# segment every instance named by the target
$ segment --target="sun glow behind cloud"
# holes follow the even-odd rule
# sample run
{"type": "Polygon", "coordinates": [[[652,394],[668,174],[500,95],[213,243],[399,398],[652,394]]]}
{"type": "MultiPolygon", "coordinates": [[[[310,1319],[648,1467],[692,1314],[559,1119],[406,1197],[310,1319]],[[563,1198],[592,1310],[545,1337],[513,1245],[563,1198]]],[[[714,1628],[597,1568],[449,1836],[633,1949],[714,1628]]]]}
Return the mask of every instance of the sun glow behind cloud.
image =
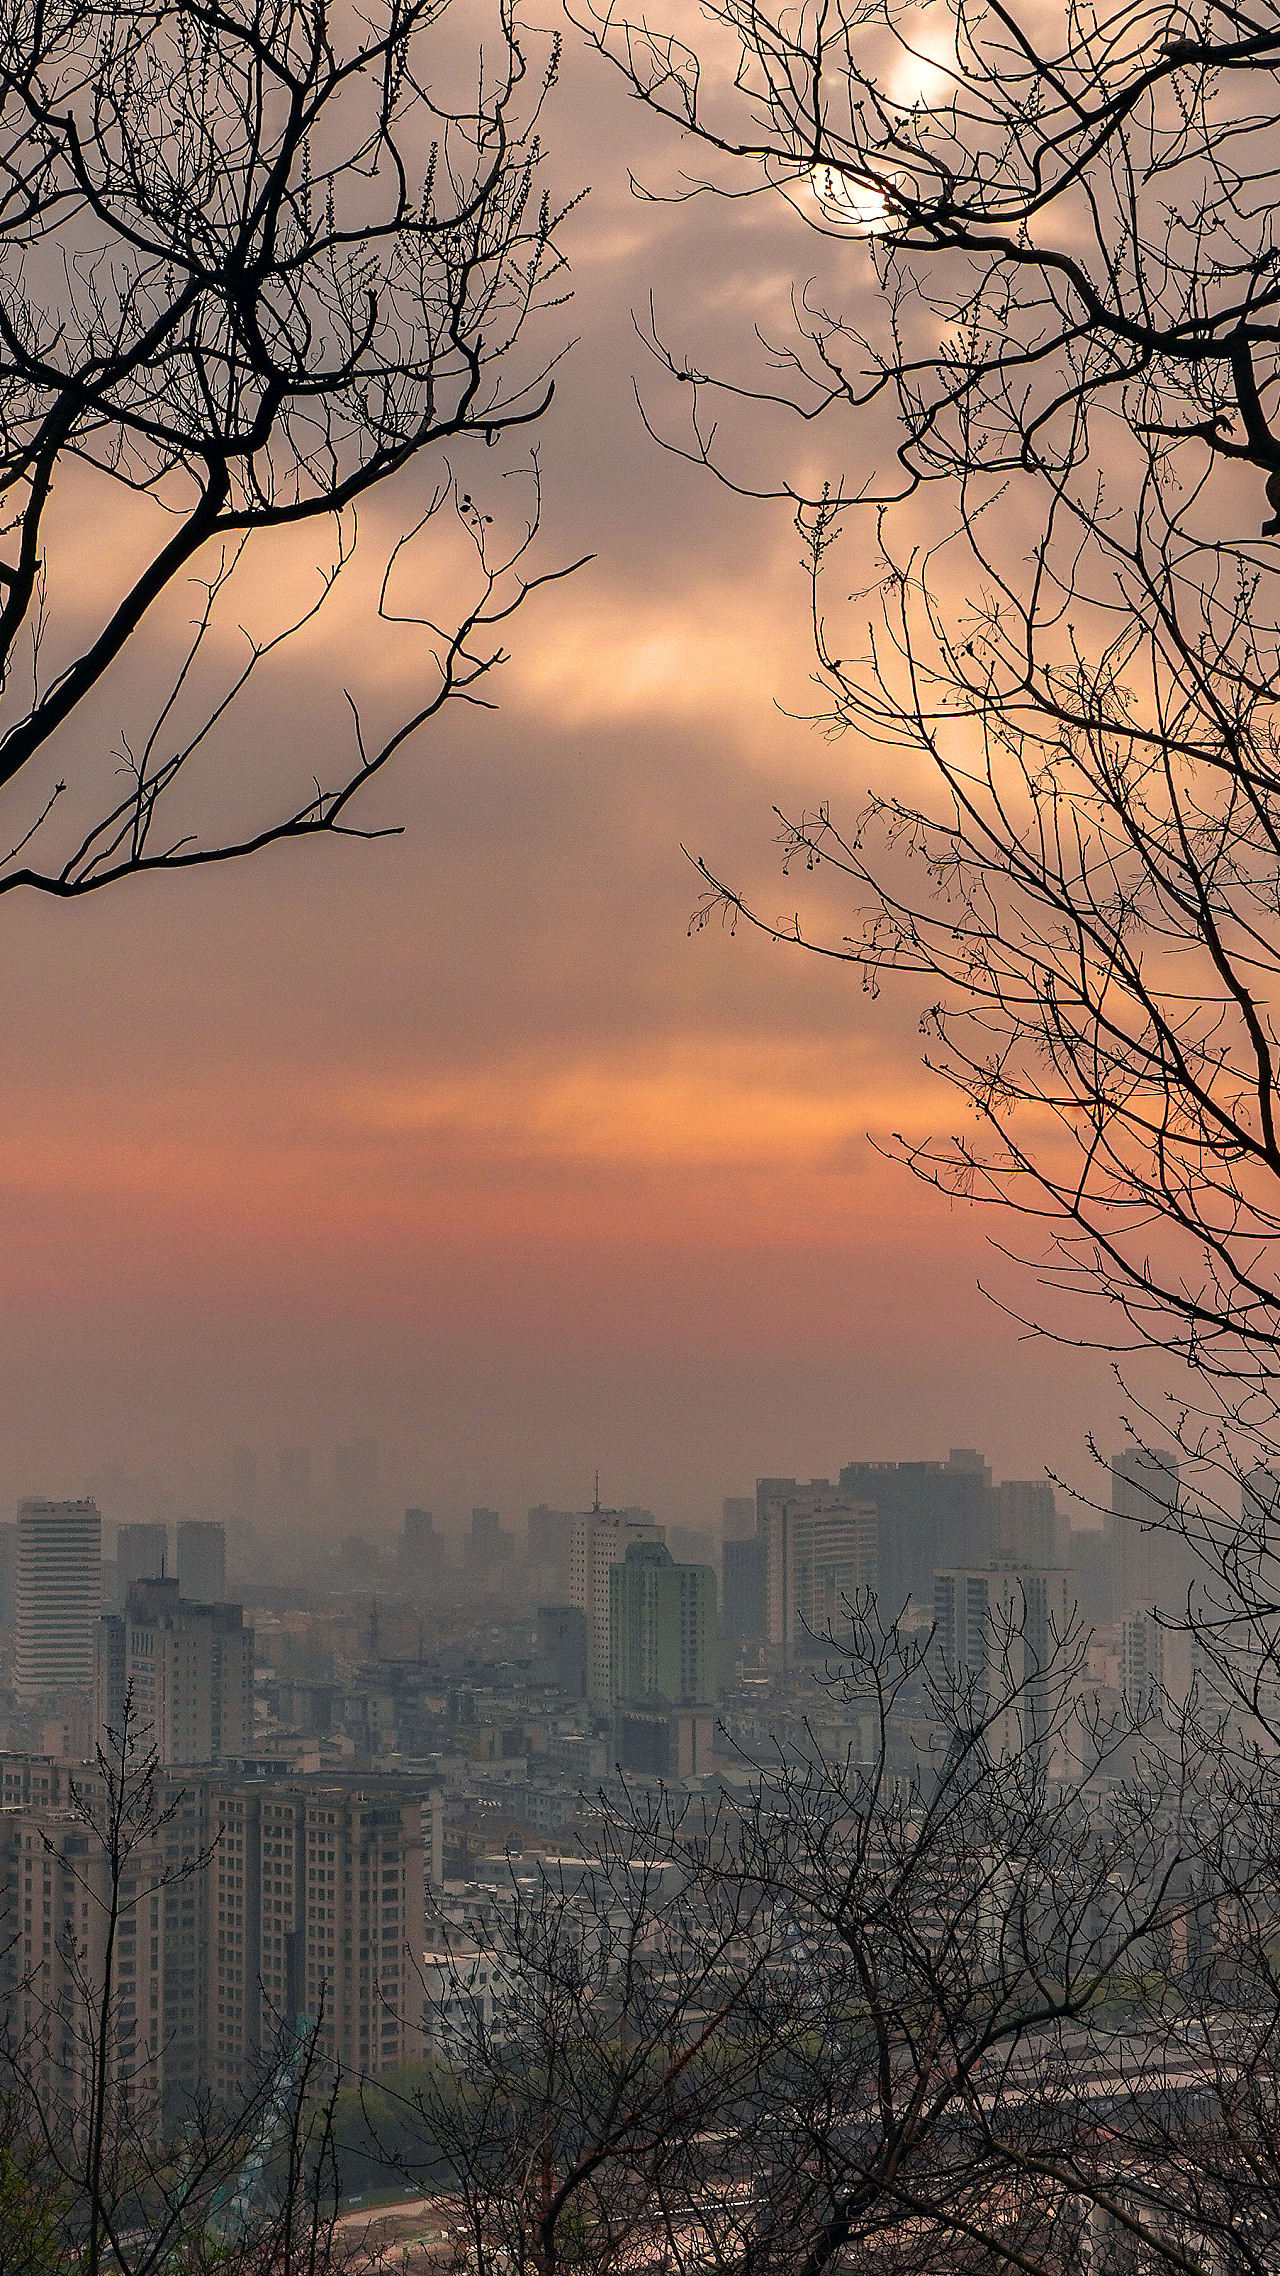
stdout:
{"type": "MultiPolygon", "coordinates": [[[[660,286],[659,314],[705,357],[755,352],[751,326],[783,319],[796,255],[793,216],[637,206],[622,172],[631,113],[580,76],[565,172],[598,185],[583,218],[576,348],[543,447],[547,565],[595,551],[598,561],[515,621],[496,715],[449,719],[377,794],[369,818],[406,831],[370,845],[280,853],[257,867],[66,911],[9,902],[4,988],[5,1111],[0,1120],[0,1343],[13,1487],[76,1485],[102,1460],[200,1456],[232,1439],[329,1442],[371,1427],[410,1449],[415,1493],[446,1507],[573,1494],[601,1459],[618,1493],[704,1518],[760,1468],[819,1468],[853,1454],[931,1453],[975,1437],[1015,1468],[1051,1455],[1007,1326],[973,1294],[983,1228],[933,1200],[868,1145],[900,1128],[949,1128],[957,1110],[920,1071],[916,1005],[743,934],[686,935],[698,884],[679,849],[705,850],[781,915],[810,889],[779,878],[771,801],[861,803],[868,754],[815,737],[804,580],[789,514],[732,499],[646,439],[631,391],[651,378],[629,317],[660,286]]],[[[360,569],[275,681],[255,738],[227,754],[235,780],[272,792],[278,773],[321,766],[349,726],[341,690],[363,670],[371,716],[429,678],[427,642],[409,631],[365,647],[360,569]]],[[[98,582],[122,566],[68,493],[76,563],[98,582]]],[[[416,594],[448,607],[462,557],[424,552],[416,594]]],[[[281,572],[255,567],[244,606],[269,616],[281,572]]],[[[126,691],[99,721],[104,755],[127,723],[126,691]]],[[[365,516],[372,558],[387,528],[365,516]]],[[[287,580],[311,573],[295,547],[287,580]]]]}

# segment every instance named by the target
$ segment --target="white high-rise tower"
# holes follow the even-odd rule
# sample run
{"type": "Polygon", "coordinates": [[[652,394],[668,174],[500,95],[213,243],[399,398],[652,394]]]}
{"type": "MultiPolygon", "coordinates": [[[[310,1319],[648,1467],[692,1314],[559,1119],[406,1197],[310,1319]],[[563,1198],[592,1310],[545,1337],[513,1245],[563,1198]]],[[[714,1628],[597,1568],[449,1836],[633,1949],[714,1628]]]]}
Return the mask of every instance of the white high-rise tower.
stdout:
{"type": "Polygon", "coordinates": [[[17,1522],[16,1629],[15,1694],[20,1705],[34,1704],[47,1695],[75,1692],[91,1698],[94,1688],[96,1623],[101,1611],[101,1517],[93,1500],[58,1502],[34,1500],[20,1502],[17,1522]]]}

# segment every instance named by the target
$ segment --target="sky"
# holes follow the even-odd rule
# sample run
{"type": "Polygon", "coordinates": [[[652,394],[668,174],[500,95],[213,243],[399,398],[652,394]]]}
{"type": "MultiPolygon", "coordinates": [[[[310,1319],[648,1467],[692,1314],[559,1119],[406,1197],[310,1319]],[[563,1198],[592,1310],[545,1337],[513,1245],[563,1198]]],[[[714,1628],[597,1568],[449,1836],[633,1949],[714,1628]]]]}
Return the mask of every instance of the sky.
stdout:
{"type": "MultiPolygon", "coordinates": [[[[370,815],[402,835],[278,850],[236,868],[127,886],[69,908],[10,897],[0,908],[0,1489],[72,1493],[110,1462],[172,1476],[217,1465],[230,1445],[312,1445],[320,1471],[337,1442],[376,1435],[396,1489],[456,1525],[472,1506],[581,1505],[599,1469],[603,1498],[703,1525],[760,1473],[825,1475],[852,1458],[922,1458],[976,1443],[1000,1475],[1089,1477],[1086,1432],[1114,1433],[1117,1399],[1103,1360],[1025,1338],[978,1282],[1025,1306],[1030,1293],[987,1246],[993,1225],[926,1192],[876,1150],[893,1131],[951,1130],[960,1109],[919,1067],[918,1005],[905,985],[868,997],[857,974],[716,926],[690,936],[698,851],[783,916],[814,889],[780,875],[772,804],[857,810],[885,760],[814,728],[800,547],[785,510],[738,499],[656,447],[636,410],[637,381],[655,420],[678,413],[639,337],[651,296],[664,334],[703,363],[752,357],[752,326],[780,329],[815,251],[784,207],[639,201],[627,166],[669,176],[673,158],[602,67],[573,46],[548,127],[557,178],[591,192],[567,226],[574,301],[547,322],[572,343],[539,444],[545,506],[541,561],[594,560],[532,600],[514,626],[496,712],[447,717],[381,783],[370,815]]],[[[352,673],[374,718],[390,711],[423,668],[411,638],[366,655],[369,578],[357,568],[319,625],[292,644],[228,773],[227,802],[340,749],[352,673]]],[[[59,536],[85,611],[140,537],[111,497],[68,483],[59,536]]],[[[743,466],[801,450],[807,472],[856,448],[856,437],[752,432],[734,436],[743,466]]],[[[249,564],[243,606],[255,624],[312,573],[299,552],[249,564]]],[[[410,519],[429,476],[424,468],[364,517],[373,551],[410,519]]],[[[872,290],[865,246],[835,250],[838,287],[851,300],[872,290]]],[[[127,679],[83,729],[109,751],[129,708],[127,679]]],[[[458,560],[443,541],[411,574],[447,598],[458,560]]],[[[515,495],[480,453],[459,470],[506,510],[515,495]]]]}

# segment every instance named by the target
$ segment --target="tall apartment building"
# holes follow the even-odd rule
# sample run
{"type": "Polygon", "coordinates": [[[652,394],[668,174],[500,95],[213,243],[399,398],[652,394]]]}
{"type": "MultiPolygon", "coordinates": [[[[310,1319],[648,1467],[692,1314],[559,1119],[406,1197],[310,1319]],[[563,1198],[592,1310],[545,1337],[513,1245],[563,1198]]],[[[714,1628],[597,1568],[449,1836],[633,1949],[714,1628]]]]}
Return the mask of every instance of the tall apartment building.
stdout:
{"type": "Polygon", "coordinates": [[[613,1704],[648,1702],[661,1705],[684,1705],[714,1701],[717,1687],[717,1594],[715,1570],[707,1565],[677,1563],[662,1542],[630,1542],[622,1562],[610,1568],[610,1681],[613,1704]]]}
{"type": "MultiPolygon", "coordinates": [[[[7,1810],[0,1822],[0,1996],[8,2027],[40,2068],[44,2111],[52,2123],[84,2114],[93,2082],[95,2016],[85,1990],[103,1981],[109,1916],[109,1876],[105,1851],[69,1811],[37,1805],[23,1811],[7,1810]]],[[[163,1844],[158,1839],[135,1849],[122,1882],[115,1955],[118,1997],[117,2027],[108,2051],[108,2092],[127,2100],[132,2123],[148,2133],[159,2124],[159,2060],[163,2044],[161,1981],[161,1896],[154,1886],[163,1871],[163,1844]]]]}
{"type": "Polygon", "coordinates": [[[711,1566],[676,1562],[664,1543],[634,1540],[609,1574],[610,1628],[610,1677],[616,1753],[624,1769],[689,1776],[709,1768],[713,1742],[718,1637],[716,1576],[711,1566]]]}
{"type": "MultiPolygon", "coordinates": [[[[316,2027],[323,2056],[370,2077],[422,2052],[426,1882],[441,1871],[441,1798],[400,1780],[241,1779],[213,1772],[161,1781],[156,1800],[174,1813],[127,1875],[118,1955],[121,2060],[134,2063],[140,2088],[173,2102],[184,2093],[234,2094],[294,2032],[299,2018],[316,2027]],[[197,1869],[152,1892],[156,1866],[180,1877],[185,1859],[197,1869]]],[[[15,2013],[23,1981],[34,1973],[31,2020],[38,2026],[47,2010],[58,2042],[48,2041],[51,2081],[77,2087],[75,2035],[58,2031],[62,2011],[71,2016],[75,1990],[57,1941],[68,1922],[94,1954],[106,1884],[102,1849],[67,1805],[70,1779],[88,1792],[95,1773],[29,1758],[4,1757],[0,1850],[0,1995],[15,2013]],[[60,1863],[64,1851],[79,1875],[83,1892],[60,1863]]]]}
{"type": "Polygon", "coordinates": [[[791,1481],[780,1482],[784,1490],[767,1497],[764,1510],[764,1605],[766,1638],[787,1662],[794,1654],[822,1648],[820,1639],[848,1628],[851,1606],[860,1592],[877,1588],[878,1519],[875,1508],[832,1488],[828,1480],[815,1480],[800,1489],[791,1481]]]}
{"type": "Polygon", "coordinates": [[[854,1462],[841,1469],[838,1483],[841,1494],[875,1509],[878,1520],[878,1594],[884,1618],[897,1618],[910,1599],[926,1611],[932,1606],[933,1572],[941,1566],[982,1565],[996,1553],[994,1502],[989,1473],[980,1455],[969,1449],[953,1449],[947,1462],[854,1462]]]}
{"type": "Polygon", "coordinates": [[[167,1524],[161,1523],[121,1523],[117,1530],[116,1561],[116,1601],[123,1604],[131,1587],[139,1580],[163,1578],[167,1568],[169,1542],[167,1524]]]}
{"type": "Polygon", "coordinates": [[[20,1705],[31,1705],[50,1695],[73,1693],[91,1697],[94,1685],[95,1626],[101,1611],[101,1517],[92,1500],[56,1502],[29,1499],[19,1504],[17,1531],[15,1694],[20,1705]]]}
{"type": "Polygon", "coordinates": [[[632,1541],[664,1541],[664,1529],[647,1511],[618,1511],[595,1508],[574,1516],[570,1545],[569,1601],[585,1613],[587,1624],[587,1696],[594,1704],[607,1705],[610,1699],[610,1631],[609,1574],[611,1566],[621,1560],[632,1541]]]}
{"type": "Polygon", "coordinates": [[[1155,1605],[1175,1612],[1184,1602],[1194,1567],[1187,1545],[1168,1524],[1177,1519],[1180,1494],[1179,1461],[1171,1451],[1131,1446],[1114,1456],[1111,1465],[1111,1511],[1107,1531],[1112,1550],[1114,1577],[1114,1616],[1120,1618],[1155,1605]]]}
{"type": "MultiPolygon", "coordinates": [[[[37,1757],[6,1756],[2,1759],[4,1812],[0,1822],[0,2001],[6,2015],[43,2048],[43,2086],[72,2106],[84,2089],[85,1987],[101,1983],[110,1881],[106,1853],[70,1800],[73,1781],[80,1804],[102,1802],[100,1776],[93,1765],[58,1763],[37,1757]],[[70,1936],[83,1956],[72,1955],[70,1936]]],[[[129,2088],[131,2113],[148,2125],[168,2093],[197,2093],[205,2081],[203,1984],[199,1932],[204,1917],[202,1875],[182,1879],[183,1864],[200,1860],[205,1814],[201,1797],[188,1788],[163,1788],[158,1796],[166,1819],[136,1844],[123,1870],[115,1951],[117,2011],[112,2083],[129,2088]]]]}
{"type": "Polygon", "coordinates": [[[178,1523],[176,1531],[177,1561],[177,1579],[182,1597],[206,1603],[222,1602],[227,1596],[225,1527],[217,1521],[185,1520],[178,1523]]]}
{"type": "Polygon", "coordinates": [[[954,1684],[956,1714],[972,1716],[975,1725],[992,1717],[983,1737],[992,1757],[1010,1756],[1046,1739],[1061,1690],[1054,1673],[1056,1655],[1075,1618],[1077,1598],[1074,1576],[1069,1572],[1003,1565],[993,1568],[940,1570],[935,1576],[933,1647],[941,1673],[954,1684]]]}
{"type": "Polygon", "coordinates": [[[438,1569],[441,1545],[435,1532],[433,1512],[421,1507],[407,1507],[404,1511],[402,1530],[398,1550],[398,1561],[402,1577],[410,1584],[431,1578],[438,1569]]]}
{"type": "Polygon", "coordinates": [[[252,1734],[254,1636],[239,1606],[188,1602],[180,1596],[178,1580],[138,1581],[122,1614],[107,1614],[98,1621],[95,1710],[98,1728],[118,1729],[127,1691],[139,1726],[147,1729],[162,1765],[211,1764],[244,1754],[252,1734]]]}
{"type": "Polygon", "coordinates": [[[527,1514],[527,1556],[536,1591],[549,1602],[565,1599],[569,1591],[571,1544],[576,1513],[555,1509],[544,1504],[531,1507],[527,1514]]]}
{"type": "Polygon", "coordinates": [[[16,1524],[0,1522],[0,1637],[8,1638],[13,1631],[16,1614],[17,1539],[16,1524]]]}
{"type": "Polygon", "coordinates": [[[1046,1569],[1054,1568],[1059,1560],[1058,1519],[1053,1488],[1046,1479],[1002,1480],[995,1489],[995,1556],[1002,1561],[1010,1560],[1046,1569]]]}
{"type": "Polygon", "coordinates": [[[761,1641],[765,1634],[765,1543],[762,1537],[752,1535],[744,1538],[726,1537],[723,1544],[723,1578],[722,1631],[726,1637],[735,1641],[761,1641]]]}
{"type": "Polygon", "coordinates": [[[502,1530],[499,1511],[484,1507],[475,1507],[472,1511],[470,1529],[464,1543],[464,1563],[468,1570],[477,1573],[486,1573],[509,1557],[514,1545],[511,1537],[502,1530]]]}

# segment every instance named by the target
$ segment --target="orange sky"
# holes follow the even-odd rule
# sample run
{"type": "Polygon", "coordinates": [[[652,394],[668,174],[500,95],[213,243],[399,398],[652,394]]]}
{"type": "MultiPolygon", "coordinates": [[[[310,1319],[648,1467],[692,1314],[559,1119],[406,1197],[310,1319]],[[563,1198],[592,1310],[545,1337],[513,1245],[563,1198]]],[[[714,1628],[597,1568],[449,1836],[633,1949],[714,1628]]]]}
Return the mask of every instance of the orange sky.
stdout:
{"type": "MultiPolygon", "coordinates": [[[[796,905],[773,860],[771,800],[858,806],[871,771],[864,755],[782,715],[811,702],[798,545],[784,513],[734,502],[653,448],[632,402],[632,372],[655,384],[629,321],[654,285],[669,328],[707,361],[776,316],[812,250],[781,212],[637,205],[623,169],[645,140],[614,88],[579,60],[559,110],[559,166],[594,189],[573,230],[576,345],[542,442],[548,561],[592,549],[594,565],[541,598],[517,624],[498,715],[446,721],[378,791],[378,813],[406,833],[372,844],[283,850],[238,870],[126,889],[74,909],[5,903],[0,1199],[5,1491],[74,1489],[106,1461],[170,1468],[215,1460],[230,1441],[331,1445],[365,1430],[398,1447],[404,1488],[454,1519],[474,1502],[580,1501],[598,1463],[607,1495],[701,1521],[763,1471],[823,1472],[854,1456],[931,1456],[976,1441],[1005,1474],[1034,1474],[1048,1461],[1084,1476],[1083,1432],[1115,1412],[1102,1363],[1027,1344],[976,1292],[985,1229],[882,1164],[865,1134],[952,1126],[957,1111],[919,1072],[913,1001],[745,937],[685,934],[696,886],[681,841],[758,885],[770,909],[796,905]]],[[[393,706],[420,668],[410,637],[364,657],[359,575],[272,683],[237,782],[283,776],[343,733],[340,688],[356,666],[372,714],[393,706]]],[[[68,489],[63,536],[84,608],[131,536],[68,489]]],[[[255,567],[243,606],[262,612],[307,562],[255,567]]],[[[109,751],[126,686],[85,729],[109,751]]],[[[844,285],[865,290],[865,251],[849,246],[844,285]]],[[[369,530],[389,529],[402,502],[384,498],[369,530]]]]}

